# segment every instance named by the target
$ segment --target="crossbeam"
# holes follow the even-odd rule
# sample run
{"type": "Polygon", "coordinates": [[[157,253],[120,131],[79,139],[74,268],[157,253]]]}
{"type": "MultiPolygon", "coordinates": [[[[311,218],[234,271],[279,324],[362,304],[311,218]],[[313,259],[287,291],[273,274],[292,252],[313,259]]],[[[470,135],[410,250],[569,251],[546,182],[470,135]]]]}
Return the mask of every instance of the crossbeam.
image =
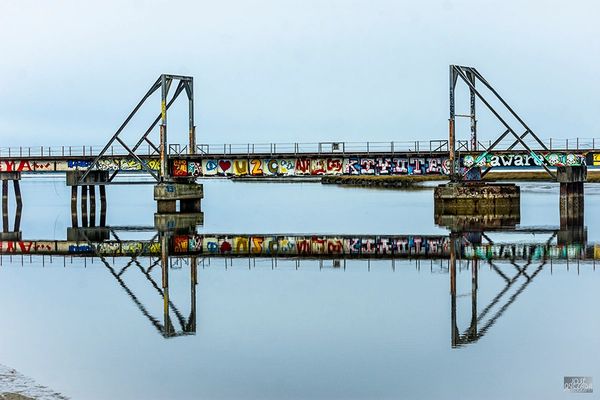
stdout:
{"type": "MultiPolygon", "coordinates": [[[[494,150],[504,138],[511,134],[514,138],[514,142],[504,151],[510,151],[520,144],[552,178],[556,180],[556,175],[551,171],[549,163],[543,155],[533,150],[524,140],[528,136],[532,137],[541,147],[544,152],[549,150],[544,143],[493,87],[475,68],[450,64],[450,87],[449,91],[450,103],[449,129],[450,155],[450,176],[453,181],[462,181],[470,170],[479,167],[478,163],[494,150]],[[466,84],[470,92],[470,114],[467,116],[471,118],[471,151],[478,151],[478,144],[476,126],[476,118],[475,99],[479,99],[501,124],[505,127],[505,131],[480,155],[476,158],[476,162],[461,173],[458,172],[458,164],[456,160],[456,143],[455,118],[463,115],[455,113],[455,89],[459,78],[466,84]],[[500,102],[506,110],[517,120],[521,127],[517,128],[509,123],[481,92],[476,86],[476,82],[480,83],[491,92],[492,98],[500,102]],[[521,135],[516,132],[524,130],[521,135]]],[[[484,173],[489,172],[489,167],[484,173]]]]}
{"type": "MultiPolygon", "coordinates": [[[[184,90],[188,100],[189,154],[195,154],[196,142],[194,119],[193,77],[177,75],[162,74],[151,86],[146,93],[129,114],[80,178],[78,183],[82,184],[92,170],[96,168],[101,160],[108,155],[108,150],[116,143],[125,149],[126,153],[140,163],[142,170],[151,175],[156,182],[167,181],[171,178],[168,163],[167,113],[167,111],[184,90]],[[120,136],[134,116],[151,96],[160,89],[161,91],[161,110],[159,114],[133,146],[129,146],[120,136]],[[150,167],[144,158],[137,152],[143,142],[148,143],[160,156],[160,169],[156,171],[150,167]],[[155,145],[148,137],[160,121],[159,146],[155,145]],[[175,81],[179,82],[171,99],[167,101],[171,85],[175,81]]],[[[113,180],[120,170],[112,171],[109,181],[113,180]]]]}

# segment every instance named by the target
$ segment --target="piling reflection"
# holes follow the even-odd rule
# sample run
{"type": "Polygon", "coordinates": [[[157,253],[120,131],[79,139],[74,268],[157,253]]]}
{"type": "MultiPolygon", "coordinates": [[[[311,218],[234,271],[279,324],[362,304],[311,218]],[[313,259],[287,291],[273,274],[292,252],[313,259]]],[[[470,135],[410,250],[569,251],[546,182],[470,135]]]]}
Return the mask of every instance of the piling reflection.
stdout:
{"type": "Polygon", "coordinates": [[[23,206],[20,188],[20,175],[15,173],[0,173],[0,179],[2,183],[2,232],[0,232],[0,240],[19,240],[21,237],[20,225],[23,206]],[[15,211],[14,222],[12,228],[10,225],[9,198],[9,181],[13,181],[13,187],[15,198],[15,211]]]}

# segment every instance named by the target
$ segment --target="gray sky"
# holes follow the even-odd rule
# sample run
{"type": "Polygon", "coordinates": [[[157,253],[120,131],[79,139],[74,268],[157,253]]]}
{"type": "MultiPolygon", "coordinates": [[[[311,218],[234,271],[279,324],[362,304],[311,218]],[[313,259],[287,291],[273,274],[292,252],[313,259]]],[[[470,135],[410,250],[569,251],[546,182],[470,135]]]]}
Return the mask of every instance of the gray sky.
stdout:
{"type": "MultiPolygon", "coordinates": [[[[383,1],[324,0],[196,1],[58,1],[0,0],[0,72],[3,77],[0,87],[0,145],[103,145],[160,72],[192,75],[195,79],[199,143],[350,140],[404,140],[445,138],[447,134],[448,102],[448,64],[475,65],[542,137],[599,137],[600,84],[597,71],[600,60],[600,3],[592,1],[383,1]]],[[[173,141],[184,141],[183,102],[170,119],[173,141]]],[[[480,135],[489,139],[500,130],[481,113],[480,135]]],[[[146,111],[147,117],[159,111],[159,98],[153,98],[146,111]]],[[[145,122],[141,118],[130,133],[132,140],[145,122]]]]}

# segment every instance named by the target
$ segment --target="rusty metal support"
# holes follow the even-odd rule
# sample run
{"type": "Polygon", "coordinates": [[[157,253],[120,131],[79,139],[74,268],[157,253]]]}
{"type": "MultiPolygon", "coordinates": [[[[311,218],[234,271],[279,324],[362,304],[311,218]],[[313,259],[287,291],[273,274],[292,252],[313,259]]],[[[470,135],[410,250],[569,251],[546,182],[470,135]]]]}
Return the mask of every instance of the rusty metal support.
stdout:
{"type": "MultiPolygon", "coordinates": [[[[188,76],[172,75],[164,74],[159,77],[117,130],[109,141],[94,159],[83,175],[78,179],[78,184],[84,183],[89,173],[97,168],[99,161],[106,156],[108,151],[116,140],[126,151],[129,155],[139,162],[143,170],[151,175],[158,182],[170,179],[168,164],[167,118],[167,110],[185,88],[188,99],[190,115],[189,118],[189,130],[190,152],[195,153],[195,130],[193,112],[194,112],[193,99],[193,78],[188,76]],[[160,88],[161,90],[161,111],[159,115],[150,126],[133,147],[129,147],[119,136],[132,118],[151,95],[160,88]],[[137,153],[140,146],[145,140],[152,148],[160,154],[160,167],[157,174],[137,153]],[[160,121],[160,144],[158,147],[147,137],[156,125],[160,121]],[[171,100],[167,101],[169,89],[173,81],[179,81],[178,86],[171,100]]],[[[115,171],[111,175],[108,181],[112,181],[119,171],[115,171]]]]}
{"type": "Polygon", "coordinates": [[[189,143],[188,154],[196,154],[196,137],[194,119],[193,82],[193,81],[185,82],[185,86],[186,92],[188,98],[189,118],[189,143]]]}
{"type": "MultiPolygon", "coordinates": [[[[476,95],[472,88],[470,91],[470,117],[471,139],[471,151],[477,151],[478,147],[477,136],[477,131],[476,126],[477,122],[476,117],[476,95]]],[[[473,73],[469,71],[467,74],[467,76],[475,88],[475,77],[473,73]]]]}
{"type": "Polygon", "coordinates": [[[455,90],[457,79],[456,71],[453,66],[450,66],[449,83],[449,108],[450,112],[449,119],[449,140],[448,144],[449,148],[449,157],[450,169],[449,174],[451,180],[454,180],[456,175],[456,168],[455,145],[455,90]]]}
{"type": "Polygon", "coordinates": [[[161,75],[161,112],[160,135],[160,146],[159,144],[160,152],[160,180],[163,181],[168,179],[168,153],[167,130],[167,116],[166,101],[168,90],[168,82],[170,82],[165,75],[161,75]]]}
{"type": "MultiPolygon", "coordinates": [[[[471,97],[477,97],[491,112],[507,130],[501,137],[506,136],[507,132],[513,135],[515,139],[515,143],[509,147],[512,149],[516,144],[520,144],[525,150],[527,150],[546,171],[550,176],[556,179],[556,175],[549,169],[548,163],[543,156],[539,155],[526,144],[523,140],[525,136],[530,135],[538,142],[543,149],[548,150],[545,145],[506,102],[498,93],[483,77],[475,68],[455,65],[450,65],[450,78],[452,83],[454,78],[458,76],[462,79],[470,89],[471,97]],[[524,135],[518,135],[515,131],[482,94],[475,88],[475,80],[479,80],[486,88],[490,90],[495,97],[517,120],[525,130],[524,135]]],[[[499,143],[501,139],[497,139],[482,155],[478,157],[475,164],[483,157],[492,151],[495,146],[499,143]]],[[[451,102],[450,107],[451,115],[454,115],[454,88],[451,83],[451,102]]],[[[473,112],[474,110],[474,100],[472,99],[473,112]]],[[[472,117],[472,130],[473,128],[473,115],[472,117]]],[[[462,174],[461,179],[465,176],[462,174]]]]}

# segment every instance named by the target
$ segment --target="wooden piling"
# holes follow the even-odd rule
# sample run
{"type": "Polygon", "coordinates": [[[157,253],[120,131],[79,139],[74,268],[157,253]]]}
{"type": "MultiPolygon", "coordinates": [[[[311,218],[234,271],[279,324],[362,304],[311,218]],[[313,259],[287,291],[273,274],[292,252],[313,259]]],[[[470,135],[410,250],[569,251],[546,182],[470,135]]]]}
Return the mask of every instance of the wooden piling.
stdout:
{"type": "Polygon", "coordinates": [[[95,186],[93,185],[89,185],[89,226],[91,227],[95,227],[96,225],[96,209],[95,190],[95,186]]]}
{"type": "Polygon", "coordinates": [[[78,212],[77,208],[78,186],[71,186],[71,209],[72,227],[78,227],[78,212]]]}
{"type": "Polygon", "coordinates": [[[20,231],[20,225],[22,212],[22,208],[23,206],[21,193],[20,188],[20,184],[19,180],[13,180],[16,204],[16,210],[13,230],[16,232],[20,231]]]}
{"type": "Polygon", "coordinates": [[[106,210],[107,206],[106,201],[106,189],[105,185],[100,185],[99,187],[100,201],[100,221],[99,223],[101,227],[107,226],[106,225],[106,210]]]}
{"type": "Polygon", "coordinates": [[[2,206],[3,228],[3,232],[7,233],[9,230],[8,207],[8,180],[3,179],[2,182],[2,206]]]}
{"type": "Polygon", "coordinates": [[[81,206],[81,217],[82,227],[88,227],[88,212],[87,201],[88,203],[87,186],[82,184],[81,189],[81,200],[80,198],[81,206]]]}

